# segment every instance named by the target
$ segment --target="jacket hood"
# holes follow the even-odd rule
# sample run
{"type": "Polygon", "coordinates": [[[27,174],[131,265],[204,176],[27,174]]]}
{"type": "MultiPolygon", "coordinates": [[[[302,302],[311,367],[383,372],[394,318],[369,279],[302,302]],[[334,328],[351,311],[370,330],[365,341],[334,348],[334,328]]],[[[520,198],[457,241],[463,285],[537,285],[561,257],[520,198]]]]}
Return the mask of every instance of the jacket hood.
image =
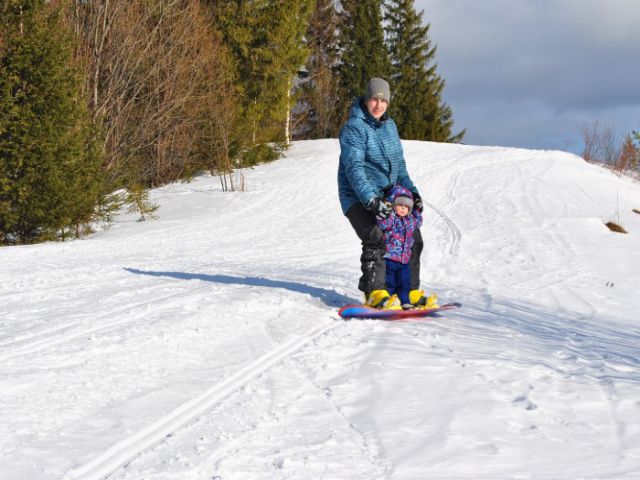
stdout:
{"type": "Polygon", "coordinates": [[[387,200],[392,203],[393,203],[396,197],[401,196],[405,196],[413,201],[413,196],[412,192],[408,189],[400,185],[394,185],[390,190],[387,196],[387,200]]]}

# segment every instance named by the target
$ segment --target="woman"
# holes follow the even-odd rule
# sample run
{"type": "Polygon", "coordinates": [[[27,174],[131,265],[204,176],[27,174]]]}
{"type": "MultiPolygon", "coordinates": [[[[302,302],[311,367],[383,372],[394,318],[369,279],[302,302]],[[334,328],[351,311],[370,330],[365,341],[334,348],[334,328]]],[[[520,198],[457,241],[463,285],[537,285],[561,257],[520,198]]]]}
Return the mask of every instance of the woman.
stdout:
{"type": "MultiPolygon", "coordinates": [[[[391,214],[391,206],[384,200],[386,191],[397,184],[411,190],[416,208],[422,213],[423,203],[417,190],[408,174],[396,125],[386,112],[390,99],[389,83],[380,78],[373,78],[368,83],[364,96],[357,99],[351,107],[348,119],[340,133],[341,152],[338,173],[338,189],[342,209],[362,243],[361,267],[362,273],[358,287],[365,295],[365,303],[372,307],[386,309],[401,309],[398,301],[393,301],[385,286],[385,245],[382,232],[376,223],[376,219],[384,219],[391,214]]],[[[432,308],[437,302],[435,295],[427,297],[420,288],[420,256],[423,246],[420,230],[416,228],[410,263],[411,279],[410,303],[417,308],[426,306],[432,308]]]]}

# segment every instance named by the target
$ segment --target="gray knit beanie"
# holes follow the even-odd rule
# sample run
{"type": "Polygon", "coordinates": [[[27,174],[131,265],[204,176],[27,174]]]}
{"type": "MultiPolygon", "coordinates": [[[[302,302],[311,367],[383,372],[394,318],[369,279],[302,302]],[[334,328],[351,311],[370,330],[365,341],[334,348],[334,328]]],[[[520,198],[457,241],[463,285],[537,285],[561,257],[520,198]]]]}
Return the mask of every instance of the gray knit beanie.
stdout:
{"type": "Polygon", "coordinates": [[[366,102],[372,98],[378,98],[386,100],[389,104],[391,95],[390,94],[390,90],[388,82],[383,79],[379,78],[373,78],[367,83],[366,91],[364,97],[364,101],[366,102]]]}
{"type": "Polygon", "coordinates": [[[403,195],[398,195],[394,200],[393,205],[403,205],[407,206],[410,211],[413,207],[413,201],[412,199],[408,197],[403,195]]]}

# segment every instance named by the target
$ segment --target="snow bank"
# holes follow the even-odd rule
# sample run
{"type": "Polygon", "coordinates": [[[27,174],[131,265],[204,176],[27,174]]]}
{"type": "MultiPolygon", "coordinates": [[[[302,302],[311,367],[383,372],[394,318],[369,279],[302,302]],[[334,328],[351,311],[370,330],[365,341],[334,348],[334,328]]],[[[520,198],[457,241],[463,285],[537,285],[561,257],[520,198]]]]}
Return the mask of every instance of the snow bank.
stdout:
{"type": "Polygon", "coordinates": [[[0,249],[0,479],[321,479],[636,478],[640,467],[639,252],[640,186],[564,152],[404,142],[408,169],[426,201],[422,284],[446,301],[461,301],[464,308],[430,321],[383,322],[338,320],[338,306],[358,300],[359,243],[339,209],[335,180],[339,148],[336,140],[297,142],[283,160],[246,171],[248,192],[222,193],[217,178],[207,177],[154,190],[152,200],[160,205],[159,220],[140,223],[123,214],[111,229],[80,241],[0,249]],[[603,225],[613,219],[630,233],[616,235],[603,225]]]}

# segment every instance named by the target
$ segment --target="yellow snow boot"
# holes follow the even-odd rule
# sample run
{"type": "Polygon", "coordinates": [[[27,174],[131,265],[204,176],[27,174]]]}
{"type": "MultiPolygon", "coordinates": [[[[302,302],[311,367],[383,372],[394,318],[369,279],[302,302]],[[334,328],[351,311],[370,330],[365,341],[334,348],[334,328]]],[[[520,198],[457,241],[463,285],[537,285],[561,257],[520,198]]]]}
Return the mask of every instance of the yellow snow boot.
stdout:
{"type": "Polygon", "coordinates": [[[375,308],[386,310],[401,310],[402,307],[398,298],[396,295],[391,296],[386,290],[373,290],[366,299],[366,305],[375,308]]]}
{"type": "Polygon", "coordinates": [[[437,296],[435,293],[431,295],[427,296],[423,290],[413,290],[409,292],[409,299],[414,308],[419,309],[425,309],[438,308],[439,306],[437,302],[437,296]]]}

